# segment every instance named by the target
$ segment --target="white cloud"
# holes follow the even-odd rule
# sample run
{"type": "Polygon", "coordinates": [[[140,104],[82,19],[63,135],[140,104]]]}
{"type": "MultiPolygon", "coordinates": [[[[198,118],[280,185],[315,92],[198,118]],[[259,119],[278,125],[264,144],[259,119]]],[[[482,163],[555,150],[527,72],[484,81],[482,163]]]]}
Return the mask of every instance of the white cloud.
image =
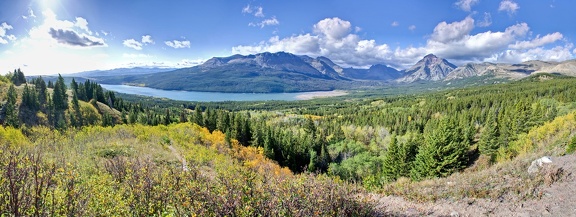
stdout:
{"type": "Polygon", "coordinates": [[[416,26],[415,25],[411,25],[407,28],[411,31],[412,31],[416,30],[416,26]]]}
{"type": "Polygon", "coordinates": [[[243,13],[247,14],[251,14],[255,16],[256,17],[265,17],[264,13],[263,12],[263,7],[260,6],[256,7],[252,7],[249,3],[247,6],[243,7],[242,12],[243,13]]]}
{"type": "Polygon", "coordinates": [[[88,21],[84,22],[83,19],[64,20],[58,19],[55,13],[50,10],[45,10],[37,18],[39,22],[34,24],[27,33],[17,38],[11,35],[4,37],[15,41],[12,47],[4,52],[0,53],[0,71],[6,71],[5,69],[21,68],[28,75],[67,73],[106,68],[111,54],[104,49],[107,45],[103,38],[91,36],[88,21]]]}
{"type": "Polygon", "coordinates": [[[439,23],[434,29],[432,36],[432,40],[440,42],[448,42],[457,40],[461,40],[464,36],[468,35],[474,27],[474,21],[471,17],[467,17],[463,20],[458,22],[454,22],[449,24],[445,22],[439,23]]]}
{"type": "Polygon", "coordinates": [[[264,26],[279,25],[279,21],[275,18],[277,17],[271,17],[273,18],[263,20],[259,23],[250,23],[247,25],[252,26],[259,26],[261,28],[266,27],[264,26]]]}
{"type": "Polygon", "coordinates": [[[245,55],[250,54],[265,52],[278,52],[282,51],[299,54],[303,54],[314,55],[320,53],[319,40],[319,36],[313,36],[309,34],[305,34],[281,39],[280,40],[278,36],[274,36],[266,42],[262,42],[258,45],[254,46],[237,46],[232,48],[232,53],[245,55]]]}
{"type": "Polygon", "coordinates": [[[150,35],[146,35],[142,36],[141,42],[144,44],[155,44],[155,43],[152,39],[150,35]]]}
{"type": "Polygon", "coordinates": [[[391,24],[391,26],[395,27],[400,25],[398,21],[393,21],[391,24]]]}
{"type": "Polygon", "coordinates": [[[458,0],[455,4],[456,6],[465,11],[471,11],[471,7],[479,2],[479,0],[458,0]]]}
{"type": "Polygon", "coordinates": [[[570,50],[572,47],[572,43],[564,46],[557,46],[550,49],[546,49],[542,47],[539,47],[527,50],[522,51],[518,50],[507,50],[498,54],[496,60],[498,62],[516,63],[521,62],[532,60],[557,61],[562,61],[574,58],[572,57],[570,50]]]}
{"type": "Polygon", "coordinates": [[[13,28],[13,27],[5,22],[4,21],[1,25],[0,23],[0,44],[7,44],[8,42],[6,39],[13,41],[17,38],[13,35],[8,35],[7,32],[8,30],[12,30],[13,28]]]}
{"type": "Polygon", "coordinates": [[[265,17],[264,13],[263,12],[263,8],[261,7],[257,7],[256,11],[254,12],[254,16],[259,17],[265,17]]]}
{"type": "Polygon", "coordinates": [[[123,41],[123,45],[127,47],[132,48],[136,50],[142,50],[142,48],[143,44],[138,41],[137,41],[134,39],[128,39],[123,41]]]}
{"type": "Polygon", "coordinates": [[[134,39],[128,39],[123,41],[123,45],[127,47],[132,48],[136,50],[142,50],[144,45],[153,44],[155,43],[152,39],[150,35],[143,35],[141,41],[138,41],[134,39]]]}
{"type": "Polygon", "coordinates": [[[122,56],[125,58],[136,59],[149,58],[153,57],[152,56],[145,54],[138,54],[128,53],[124,53],[122,56]]]}
{"type": "Polygon", "coordinates": [[[478,22],[477,25],[477,26],[482,27],[487,27],[491,25],[492,23],[492,21],[491,14],[487,12],[485,12],[484,15],[483,20],[478,22]]]}
{"type": "Polygon", "coordinates": [[[548,34],[542,37],[538,36],[534,39],[530,41],[518,41],[514,44],[510,45],[509,48],[514,49],[520,50],[537,48],[538,47],[548,44],[553,43],[563,38],[563,35],[558,32],[554,32],[556,33],[548,34]]]}
{"type": "Polygon", "coordinates": [[[177,49],[182,48],[190,48],[190,41],[185,40],[181,41],[175,40],[171,40],[173,41],[165,41],[165,44],[170,47],[177,49]]]}
{"type": "Polygon", "coordinates": [[[247,6],[243,7],[242,12],[242,13],[246,13],[251,14],[253,10],[250,5],[249,3],[247,6]]]}
{"type": "Polygon", "coordinates": [[[29,9],[28,14],[29,15],[23,15],[22,18],[25,19],[32,18],[36,18],[36,15],[35,15],[33,10],[31,9],[29,9]]]}
{"type": "Polygon", "coordinates": [[[313,26],[315,32],[319,33],[326,36],[330,39],[337,40],[342,38],[347,35],[351,30],[351,23],[348,21],[341,20],[340,18],[336,17],[332,18],[327,18],[320,21],[318,23],[313,26]]]}
{"type": "Polygon", "coordinates": [[[87,20],[81,17],[76,17],[76,19],[75,26],[85,31],[89,34],[92,35],[92,33],[90,30],[89,31],[88,24],[87,20]]]}
{"type": "Polygon", "coordinates": [[[438,24],[424,45],[392,48],[387,44],[380,43],[372,39],[364,39],[359,35],[352,32],[353,25],[349,22],[336,17],[324,19],[313,25],[313,32],[285,37],[273,36],[268,40],[252,45],[240,45],[232,48],[232,53],[244,55],[265,52],[277,52],[284,51],[300,55],[319,56],[326,56],[342,66],[367,67],[374,64],[386,64],[400,69],[409,67],[427,54],[432,53],[456,63],[462,63],[484,61],[500,62],[505,61],[518,62],[532,59],[553,60],[562,60],[571,58],[571,52],[576,52],[571,45],[559,46],[549,49],[542,46],[561,42],[559,33],[554,33],[524,42],[530,30],[526,22],[510,26],[501,31],[488,31],[472,34],[475,22],[473,18],[467,17],[460,21],[450,23],[442,22],[438,24]]]}
{"type": "Polygon", "coordinates": [[[51,43],[56,42],[56,44],[72,47],[80,48],[103,47],[107,46],[103,38],[96,37],[91,35],[92,33],[88,27],[88,23],[83,17],[78,17],[73,21],[57,19],[56,14],[50,10],[46,10],[42,12],[44,19],[41,25],[32,28],[29,32],[29,38],[36,41],[41,41],[44,43],[51,43]]]}
{"type": "Polygon", "coordinates": [[[500,3],[498,11],[506,11],[510,14],[513,14],[520,8],[518,4],[512,0],[504,0],[500,3]]]}

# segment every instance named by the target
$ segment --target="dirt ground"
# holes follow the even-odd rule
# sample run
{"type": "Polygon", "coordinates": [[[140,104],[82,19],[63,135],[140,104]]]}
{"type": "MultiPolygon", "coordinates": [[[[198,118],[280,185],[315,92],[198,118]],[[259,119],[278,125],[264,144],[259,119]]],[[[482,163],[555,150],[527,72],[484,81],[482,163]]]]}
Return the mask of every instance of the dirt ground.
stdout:
{"type": "Polygon", "coordinates": [[[434,202],[426,203],[420,203],[409,201],[397,196],[385,196],[385,197],[373,195],[372,198],[377,199],[377,210],[380,210],[382,216],[576,216],[576,156],[575,154],[558,157],[554,157],[552,163],[545,166],[542,170],[549,168],[562,168],[563,173],[559,180],[554,182],[550,185],[545,185],[541,191],[541,196],[539,199],[517,200],[508,200],[470,199],[451,201],[446,199],[434,202]]]}

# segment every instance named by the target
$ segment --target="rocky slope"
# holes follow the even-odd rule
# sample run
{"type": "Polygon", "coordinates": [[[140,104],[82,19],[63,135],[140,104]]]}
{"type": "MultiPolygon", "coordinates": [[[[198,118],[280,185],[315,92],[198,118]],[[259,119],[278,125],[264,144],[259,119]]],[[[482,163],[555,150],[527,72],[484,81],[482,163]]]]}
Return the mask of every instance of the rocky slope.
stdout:
{"type": "Polygon", "coordinates": [[[438,57],[432,54],[427,54],[422,60],[418,61],[415,65],[408,69],[404,71],[405,76],[397,80],[401,82],[410,83],[421,80],[428,81],[440,81],[446,78],[447,75],[458,67],[444,59],[438,57]]]}

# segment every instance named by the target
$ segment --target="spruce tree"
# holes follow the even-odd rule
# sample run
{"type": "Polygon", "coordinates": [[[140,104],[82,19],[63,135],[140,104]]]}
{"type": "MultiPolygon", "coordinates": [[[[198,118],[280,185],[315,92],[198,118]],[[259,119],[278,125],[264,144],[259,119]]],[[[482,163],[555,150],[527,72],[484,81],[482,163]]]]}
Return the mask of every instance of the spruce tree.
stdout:
{"type": "Polygon", "coordinates": [[[493,161],[495,157],[497,151],[500,146],[499,139],[499,134],[500,130],[498,125],[496,115],[493,109],[491,109],[488,114],[487,118],[484,125],[484,128],[481,134],[478,142],[478,146],[480,153],[490,157],[490,160],[493,161]]]}
{"type": "Polygon", "coordinates": [[[197,105],[195,106],[194,115],[194,123],[195,123],[200,126],[205,126],[204,123],[203,118],[202,111],[199,105],[197,105]]]}
{"type": "Polygon", "coordinates": [[[415,180],[421,180],[426,178],[447,176],[464,168],[468,162],[467,151],[469,147],[469,143],[462,135],[462,130],[452,121],[447,118],[444,118],[439,121],[432,120],[425,126],[424,139],[425,144],[419,150],[414,162],[414,166],[411,172],[411,177],[415,180]]]}
{"type": "Polygon", "coordinates": [[[7,101],[5,107],[5,115],[6,113],[5,120],[5,126],[18,127],[19,125],[18,112],[16,108],[17,94],[14,85],[10,85],[10,86],[7,93],[7,101]]]}

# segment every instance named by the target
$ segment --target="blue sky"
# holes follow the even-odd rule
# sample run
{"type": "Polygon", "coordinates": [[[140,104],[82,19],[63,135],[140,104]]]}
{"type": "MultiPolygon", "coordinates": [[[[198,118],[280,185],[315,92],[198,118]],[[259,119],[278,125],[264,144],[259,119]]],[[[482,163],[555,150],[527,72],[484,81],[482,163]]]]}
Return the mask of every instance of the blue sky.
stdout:
{"type": "Polygon", "coordinates": [[[161,1],[155,0],[122,1],[112,0],[1,0],[0,5],[0,74],[20,67],[27,74],[44,74],[67,73],[99,69],[142,66],[171,67],[187,67],[199,64],[211,57],[282,51],[313,56],[326,56],[342,66],[367,67],[373,64],[384,64],[400,69],[408,67],[430,52],[457,64],[482,61],[514,63],[535,59],[553,61],[572,59],[576,56],[574,44],[576,37],[576,2],[572,0],[443,0],[433,1],[415,0],[345,1],[341,0],[303,1],[267,1],[213,0],[209,1],[179,0],[161,1]]]}

